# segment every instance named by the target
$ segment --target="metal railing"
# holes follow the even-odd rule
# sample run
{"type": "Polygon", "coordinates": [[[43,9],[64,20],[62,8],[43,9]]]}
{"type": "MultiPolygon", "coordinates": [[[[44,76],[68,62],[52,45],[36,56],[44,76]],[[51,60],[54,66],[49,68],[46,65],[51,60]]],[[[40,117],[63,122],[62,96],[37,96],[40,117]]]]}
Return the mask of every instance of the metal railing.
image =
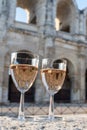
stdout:
{"type": "MultiPolygon", "coordinates": [[[[58,115],[69,114],[87,114],[87,104],[85,103],[55,103],[54,114],[58,115]]],[[[30,115],[47,115],[48,113],[49,107],[49,103],[41,103],[35,104],[37,103],[33,104],[35,103],[25,103],[25,115],[29,116],[30,115]]],[[[17,116],[18,112],[19,104],[17,103],[11,103],[7,105],[0,105],[0,115],[9,116],[17,116]]]]}

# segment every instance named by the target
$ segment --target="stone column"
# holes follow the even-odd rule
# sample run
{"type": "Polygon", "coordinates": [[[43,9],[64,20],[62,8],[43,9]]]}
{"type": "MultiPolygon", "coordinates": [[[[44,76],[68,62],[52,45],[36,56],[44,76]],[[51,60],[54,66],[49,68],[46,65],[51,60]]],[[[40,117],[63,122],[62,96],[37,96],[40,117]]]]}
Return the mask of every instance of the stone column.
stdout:
{"type": "Polygon", "coordinates": [[[79,24],[81,24],[79,23],[79,12],[78,11],[75,11],[75,13],[73,12],[74,18],[72,18],[71,33],[75,36],[75,39],[78,39],[78,34],[79,34],[79,24]],[[76,14],[75,14],[76,13],[76,14]]]}
{"type": "Polygon", "coordinates": [[[0,48],[0,103],[2,103],[2,99],[3,89],[3,81],[4,69],[4,59],[3,55],[2,48],[0,48]]]}
{"type": "Polygon", "coordinates": [[[80,102],[80,89],[78,77],[78,74],[74,75],[72,75],[71,80],[71,86],[72,84],[71,89],[71,101],[72,103],[76,103],[80,102]]]}
{"type": "Polygon", "coordinates": [[[80,100],[83,102],[85,102],[85,73],[86,69],[85,64],[85,56],[81,54],[79,56],[79,81],[80,85],[79,83],[80,87],[80,100]]]}
{"type": "Polygon", "coordinates": [[[84,34],[85,36],[84,25],[84,16],[82,12],[80,15],[80,20],[79,24],[80,22],[79,29],[79,35],[80,33],[79,38],[80,40],[84,40],[85,39],[84,34]]]}
{"type": "MultiPolygon", "coordinates": [[[[44,41],[43,36],[44,30],[45,20],[46,6],[46,0],[38,0],[37,4],[36,5],[36,16],[37,20],[36,18],[37,21],[36,21],[38,28],[39,43],[38,48],[38,53],[40,57],[39,58],[41,62],[42,56],[43,58],[44,48],[44,41]]],[[[43,87],[41,81],[40,75],[38,73],[38,75],[35,86],[36,87],[35,96],[35,101],[38,102],[42,102],[43,100],[43,94],[44,96],[43,92],[44,94],[43,89],[43,87]]],[[[39,68],[41,68],[41,63],[40,61],[39,64],[39,68]]]]}
{"type": "Polygon", "coordinates": [[[1,0],[0,3],[0,39],[1,41],[4,37],[6,33],[6,24],[7,20],[6,22],[7,18],[7,9],[6,0],[1,0]]]}
{"type": "Polygon", "coordinates": [[[2,87],[0,83],[0,103],[2,103],[2,87]]]}
{"type": "Polygon", "coordinates": [[[83,15],[84,19],[83,17],[84,27],[84,35],[87,35],[87,11],[84,11],[84,17],[83,15]]]}
{"type": "Polygon", "coordinates": [[[2,69],[2,67],[0,67],[0,103],[2,103],[2,78],[3,72],[1,71],[2,69]]]}
{"type": "Polygon", "coordinates": [[[54,14],[55,16],[54,10],[55,12],[54,6],[54,4],[55,6],[54,1],[48,0],[46,4],[46,16],[45,20],[46,18],[45,27],[44,40],[45,40],[44,49],[45,47],[44,56],[47,57],[54,57],[55,55],[55,41],[54,43],[56,34],[55,25],[55,21],[54,14]]]}
{"type": "Polygon", "coordinates": [[[3,75],[3,67],[1,62],[2,60],[2,58],[0,58],[0,103],[2,103],[2,87],[3,75]]]}
{"type": "Polygon", "coordinates": [[[71,98],[71,102],[76,102],[74,101],[79,102],[84,102],[85,100],[85,69],[86,71],[85,62],[85,47],[81,46],[79,46],[78,56],[78,60],[77,64],[78,62],[77,66],[77,70],[74,75],[73,75],[71,79],[72,81],[72,87],[71,98]]]}
{"type": "MultiPolygon", "coordinates": [[[[5,46],[1,45],[0,46],[0,103],[2,103],[3,102],[5,97],[6,97],[6,94],[4,90],[5,90],[4,87],[4,86],[5,78],[4,80],[5,72],[4,68],[5,66],[5,55],[7,51],[7,48],[5,46]],[[3,97],[3,95],[4,95],[4,96],[3,97]]],[[[6,89],[8,89],[7,87],[6,89]]],[[[6,102],[6,101],[5,100],[5,102],[6,102]]]]}
{"type": "Polygon", "coordinates": [[[13,24],[15,20],[16,10],[16,1],[18,0],[9,0],[8,3],[8,12],[9,10],[8,15],[8,25],[12,25],[13,24]]]}
{"type": "Polygon", "coordinates": [[[36,11],[35,9],[36,13],[37,21],[36,20],[37,24],[38,28],[39,28],[39,32],[42,33],[44,30],[45,19],[46,13],[46,0],[42,1],[44,0],[39,0],[41,1],[38,0],[38,1],[36,5],[36,11]]]}
{"type": "Polygon", "coordinates": [[[8,57],[9,56],[5,56],[4,70],[3,82],[3,86],[2,97],[2,102],[7,103],[9,103],[8,97],[9,91],[9,70],[10,60],[10,56],[8,57]]]}
{"type": "Polygon", "coordinates": [[[44,50],[44,38],[43,37],[45,36],[43,36],[45,28],[44,27],[45,23],[46,9],[46,0],[42,1],[44,0],[38,0],[38,3],[37,1],[35,12],[36,10],[36,19],[37,17],[36,21],[38,28],[39,38],[39,42],[38,51],[39,55],[41,55],[42,57],[44,50]]]}
{"type": "MultiPolygon", "coordinates": [[[[56,37],[55,33],[56,35],[55,25],[54,10],[54,1],[50,0],[48,0],[46,4],[46,15],[45,20],[45,24],[44,28],[45,26],[44,37],[44,53],[43,57],[54,58],[55,56],[55,35],[56,37]]],[[[45,90],[44,96],[47,98],[44,98],[44,101],[49,101],[49,96],[47,92],[45,90]]]]}
{"type": "Polygon", "coordinates": [[[75,16],[76,19],[75,20],[76,24],[75,22],[75,29],[76,27],[75,32],[77,35],[79,32],[79,13],[77,11],[76,18],[75,16]]]}
{"type": "Polygon", "coordinates": [[[2,12],[2,0],[0,0],[0,15],[2,12]]]}

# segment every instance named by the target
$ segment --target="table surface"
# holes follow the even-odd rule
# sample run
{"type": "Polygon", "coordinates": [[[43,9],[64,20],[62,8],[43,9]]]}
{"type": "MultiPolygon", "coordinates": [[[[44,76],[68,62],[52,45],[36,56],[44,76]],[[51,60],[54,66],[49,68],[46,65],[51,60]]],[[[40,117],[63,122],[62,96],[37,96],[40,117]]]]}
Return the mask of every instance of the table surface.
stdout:
{"type": "Polygon", "coordinates": [[[43,118],[40,119],[41,116],[35,116],[31,118],[27,117],[26,118],[25,122],[22,122],[18,121],[16,117],[2,116],[0,116],[0,130],[87,130],[87,116],[86,114],[82,115],[84,114],[80,115],[82,114],[78,115],[67,115],[57,116],[60,117],[53,120],[55,121],[50,121],[46,120],[47,118],[47,116],[42,117],[46,119],[44,120],[41,119],[43,118]]]}

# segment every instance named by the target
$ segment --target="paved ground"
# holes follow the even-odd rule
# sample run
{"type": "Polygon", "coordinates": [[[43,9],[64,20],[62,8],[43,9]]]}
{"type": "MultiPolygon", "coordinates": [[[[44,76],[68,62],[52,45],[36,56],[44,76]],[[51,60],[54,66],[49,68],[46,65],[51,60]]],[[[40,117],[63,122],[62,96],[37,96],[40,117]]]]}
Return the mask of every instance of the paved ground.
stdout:
{"type": "Polygon", "coordinates": [[[10,116],[6,117],[8,116],[0,116],[0,130],[87,130],[87,115],[85,114],[80,115],[82,114],[79,115],[62,115],[61,118],[57,119],[53,120],[55,121],[50,121],[46,120],[47,118],[48,117],[44,117],[45,119],[45,121],[44,121],[40,119],[38,121],[39,116],[37,116],[36,120],[33,120],[33,117],[31,121],[30,118],[27,118],[25,122],[20,122],[16,119],[18,118],[8,117],[10,116]],[[63,120],[62,121],[62,116],[65,119],[63,120]]]}

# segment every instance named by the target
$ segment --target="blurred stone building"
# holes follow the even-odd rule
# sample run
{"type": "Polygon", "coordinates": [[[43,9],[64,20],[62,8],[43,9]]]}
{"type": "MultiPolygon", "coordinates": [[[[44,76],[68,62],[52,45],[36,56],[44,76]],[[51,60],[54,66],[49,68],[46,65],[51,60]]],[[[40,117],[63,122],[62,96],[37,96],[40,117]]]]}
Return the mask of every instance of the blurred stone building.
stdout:
{"type": "MultiPolygon", "coordinates": [[[[55,101],[58,102],[86,102],[87,98],[87,9],[81,10],[78,9],[77,4],[75,0],[0,0],[0,102],[6,103],[11,102],[18,102],[20,94],[19,93],[15,87],[9,72],[9,67],[10,63],[11,53],[15,51],[22,51],[24,50],[29,52],[36,53],[40,56],[40,59],[44,57],[54,57],[55,59],[56,60],[60,58],[64,58],[68,61],[67,73],[65,81],[62,90],[60,90],[58,94],[55,95],[55,101]],[[16,20],[15,20],[17,8],[21,8],[22,9],[26,12],[27,18],[26,22],[20,22],[16,20]]],[[[39,77],[39,73],[37,79],[35,82],[33,86],[25,95],[25,101],[28,102],[36,102],[49,101],[48,96],[45,91],[41,83],[40,76],[39,77]]]]}

